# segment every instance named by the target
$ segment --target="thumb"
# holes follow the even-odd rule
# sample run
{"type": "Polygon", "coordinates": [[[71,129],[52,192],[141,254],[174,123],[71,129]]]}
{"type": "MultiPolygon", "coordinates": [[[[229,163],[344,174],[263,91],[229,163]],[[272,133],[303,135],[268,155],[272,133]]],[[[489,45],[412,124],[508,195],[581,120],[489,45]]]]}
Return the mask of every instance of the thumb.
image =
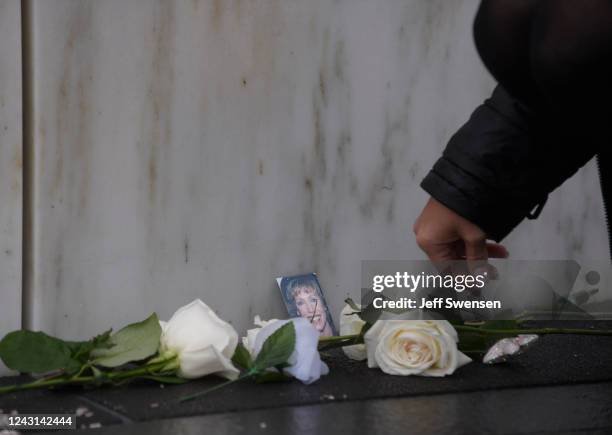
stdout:
{"type": "Polygon", "coordinates": [[[465,253],[468,268],[470,272],[474,272],[481,268],[486,268],[488,257],[488,253],[486,241],[486,237],[478,235],[478,236],[464,237],[465,253]]]}

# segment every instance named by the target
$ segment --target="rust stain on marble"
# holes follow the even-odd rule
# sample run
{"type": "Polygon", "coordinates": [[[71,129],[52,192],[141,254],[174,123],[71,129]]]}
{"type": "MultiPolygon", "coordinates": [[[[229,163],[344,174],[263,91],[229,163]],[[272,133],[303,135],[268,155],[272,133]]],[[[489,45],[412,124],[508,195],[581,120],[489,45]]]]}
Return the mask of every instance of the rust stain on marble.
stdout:
{"type": "MultiPolygon", "coordinates": [[[[283,14],[282,0],[266,0],[265,8],[256,6],[261,3],[249,2],[242,7],[250,6],[244,15],[248,16],[247,20],[252,21],[252,31],[249,36],[251,40],[249,58],[251,63],[247,65],[247,75],[259,84],[263,82],[263,90],[267,96],[277,87],[277,62],[281,53],[279,48],[286,32],[288,32],[286,19],[283,14]]],[[[239,1],[234,8],[239,8],[239,1]]]]}
{"type": "Polygon", "coordinates": [[[367,197],[362,201],[359,208],[362,215],[367,218],[372,218],[375,211],[382,201],[386,203],[386,218],[387,222],[392,222],[394,218],[394,194],[388,195],[380,195],[381,190],[393,192],[396,184],[394,169],[394,149],[397,149],[396,140],[405,134],[405,129],[404,120],[392,121],[387,113],[384,118],[386,126],[384,132],[380,148],[380,152],[382,159],[374,180],[370,185],[367,193],[367,197]]]}
{"type": "Polygon", "coordinates": [[[79,173],[79,181],[78,185],[79,193],[79,213],[83,214],[87,207],[87,203],[90,181],[90,142],[91,138],[90,129],[91,122],[90,115],[90,102],[89,104],[90,95],[88,91],[91,87],[91,75],[87,73],[92,69],[91,62],[87,62],[84,66],[84,71],[82,71],[77,84],[78,111],[77,126],[77,134],[75,144],[79,173]]]}
{"type": "Polygon", "coordinates": [[[69,103],[67,87],[71,80],[72,46],[71,42],[74,37],[74,28],[73,26],[68,37],[68,41],[65,46],[63,54],[62,66],[63,70],[61,76],[58,91],[56,109],[56,138],[55,167],[53,175],[53,181],[51,185],[51,194],[53,195],[59,188],[62,183],[63,177],[63,156],[64,132],[66,127],[64,115],[68,113],[69,103]]]}
{"type": "Polygon", "coordinates": [[[12,162],[13,163],[11,167],[12,171],[11,184],[11,191],[17,198],[21,198],[22,188],[23,161],[22,149],[21,148],[21,143],[17,143],[14,147],[15,150],[12,162]]]}
{"type": "MultiPolygon", "coordinates": [[[[70,20],[70,26],[63,50],[62,57],[62,70],[58,84],[55,117],[55,143],[54,170],[52,174],[51,195],[66,193],[66,188],[77,190],[79,196],[78,201],[79,213],[86,209],[87,194],[89,183],[89,155],[90,151],[89,116],[89,90],[91,86],[92,68],[91,53],[96,50],[90,45],[92,26],[92,11],[91,4],[82,3],[77,6],[74,14],[70,20]],[[70,157],[70,166],[65,165],[66,155],[70,157]]],[[[46,140],[45,121],[41,119],[40,140],[46,140]]]]}
{"type": "Polygon", "coordinates": [[[313,100],[313,146],[314,170],[323,181],[326,177],[327,170],[326,153],[326,141],[320,105],[316,97],[313,100]]]}
{"type": "Polygon", "coordinates": [[[305,187],[308,192],[312,192],[313,187],[312,185],[312,181],[310,177],[306,177],[304,181],[304,185],[305,187]]]}
{"type": "MultiPolygon", "coordinates": [[[[210,21],[213,31],[219,31],[222,27],[224,19],[226,19],[225,15],[232,11],[235,22],[240,23],[242,16],[242,0],[208,0],[211,4],[210,9],[210,21]]],[[[250,2],[253,7],[257,7],[257,3],[251,0],[250,2]]],[[[265,6],[266,9],[271,6],[267,3],[265,6]]]]}
{"type": "Polygon", "coordinates": [[[224,0],[212,0],[211,9],[211,14],[210,18],[212,27],[217,32],[221,27],[223,18],[224,8],[224,0]]]}
{"type": "Polygon", "coordinates": [[[14,148],[16,149],[15,154],[13,160],[13,165],[14,169],[18,171],[22,171],[23,167],[23,163],[22,152],[20,144],[16,144],[14,148]]]}
{"type": "Polygon", "coordinates": [[[162,193],[170,187],[166,185],[168,180],[163,177],[164,173],[162,166],[171,155],[170,151],[172,132],[172,106],[174,83],[174,66],[172,62],[172,55],[174,51],[175,25],[175,6],[172,2],[160,1],[158,4],[159,8],[156,12],[156,18],[152,28],[153,46],[151,65],[151,73],[148,90],[146,97],[145,110],[142,128],[142,138],[140,142],[148,146],[146,161],[146,174],[148,190],[148,199],[149,207],[153,210],[159,204],[163,209],[168,198],[162,193]]]}

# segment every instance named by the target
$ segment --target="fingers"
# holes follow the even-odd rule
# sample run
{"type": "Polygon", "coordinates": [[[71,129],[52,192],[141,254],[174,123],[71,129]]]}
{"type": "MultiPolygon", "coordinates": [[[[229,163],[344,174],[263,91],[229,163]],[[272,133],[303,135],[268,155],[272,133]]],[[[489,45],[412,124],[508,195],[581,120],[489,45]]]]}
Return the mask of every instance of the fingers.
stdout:
{"type": "Polygon", "coordinates": [[[486,264],[488,258],[507,258],[508,252],[504,246],[494,243],[487,243],[485,232],[479,227],[432,198],[431,197],[414,224],[413,228],[418,246],[424,251],[432,262],[441,261],[466,259],[470,263],[478,262],[486,264]]]}
{"type": "Polygon", "coordinates": [[[470,273],[481,274],[487,270],[488,251],[487,248],[485,233],[478,233],[464,237],[465,251],[465,257],[467,261],[467,268],[470,273]]]}
{"type": "Polygon", "coordinates": [[[475,235],[470,235],[464,238],[465,250],[465,254],[466,260],[475,262],[480,261],[486,261],[488,258],[488,251],[487,246],[486,239],[484,234],[479,234],[475,235]]]}
{"type": "Polygon", "coordinates": [[[488,242],[487,245],[488,257],[491,258],[507,258],[509,257],[509,253],[507,249],[503,245],[495,243],[492,243],[488,242]]]}
{"type": "Polygon", "coordinates": [[[450,242],[446,241],[442,242],[437,242],[432,240],[417,236],[417,243],[419,246],[425,253],[432,262],[441,262],[451,260],[456,260],[462,258],[457,250],[458,242],[450,242]]]}
{"type": "MultiPolygon", "coordinates": [[[[508,258],[509,254],[508,250],[503,245],[491,242],[487,242],[486,246],[488,258],[508,258]]],[[[460,248],[459,246],[457,250],[457,254],[459,259],[466,259],[465,247],[462,242],[460,248]]]]}

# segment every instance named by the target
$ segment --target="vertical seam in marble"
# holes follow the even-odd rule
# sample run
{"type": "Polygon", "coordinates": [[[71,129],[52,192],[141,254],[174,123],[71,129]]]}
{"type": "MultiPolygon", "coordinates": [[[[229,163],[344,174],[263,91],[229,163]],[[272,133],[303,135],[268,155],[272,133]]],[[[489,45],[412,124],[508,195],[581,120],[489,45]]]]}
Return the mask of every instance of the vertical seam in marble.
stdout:
{"type": "Polygon", "coordinates": [[[33,51],[31,34],[32,28],[32,7],[31,0],[21,0],[21,39],[22,97],[22,154],[23,158],[22,173],[22,262],[21,291],[21,326],[25,329],[31,329],[33,320],[32,316],[33,304],[32,284],[34,268],[34,251],[33,222],[34,176],[32,164],[34,155],[33,124],[34,107],[33,96],[33,51]]]}

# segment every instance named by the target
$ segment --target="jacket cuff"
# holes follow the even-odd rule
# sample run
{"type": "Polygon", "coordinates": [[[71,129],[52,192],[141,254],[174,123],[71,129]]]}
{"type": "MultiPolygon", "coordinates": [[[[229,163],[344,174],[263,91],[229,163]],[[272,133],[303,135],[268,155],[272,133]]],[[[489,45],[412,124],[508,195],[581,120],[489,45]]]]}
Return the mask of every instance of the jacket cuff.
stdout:
{"type": "Polygon", "coordinates": [[[512,201],[506,196],[492,191],[476,177],[466,171],[447,158],[442,156],[421,183],[421,187],[436,200],[482,229],[489,239],[499,242],[503,239],[526,217],[535,218],[529,215],[531,210],[537,206],[542,205],[546,198],[528,205],[518,206],[516,201],[512,201]],[[516,206],[508,206],[512,203],[516,206]]]}

